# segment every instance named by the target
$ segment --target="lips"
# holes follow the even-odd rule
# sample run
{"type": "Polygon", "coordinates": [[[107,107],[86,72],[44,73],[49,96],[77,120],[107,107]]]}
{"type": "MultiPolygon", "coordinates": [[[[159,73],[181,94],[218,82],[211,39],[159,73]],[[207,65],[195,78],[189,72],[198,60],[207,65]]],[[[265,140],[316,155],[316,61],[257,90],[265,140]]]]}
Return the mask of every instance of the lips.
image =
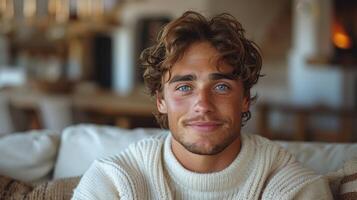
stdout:
{"type": "Polygon", "coordinates": [[[194,129],[198,131],[212,131],[220,127],[224,123],[217,121],[193,121],[189,122],[185,125],[187,126],[194,129]]]}

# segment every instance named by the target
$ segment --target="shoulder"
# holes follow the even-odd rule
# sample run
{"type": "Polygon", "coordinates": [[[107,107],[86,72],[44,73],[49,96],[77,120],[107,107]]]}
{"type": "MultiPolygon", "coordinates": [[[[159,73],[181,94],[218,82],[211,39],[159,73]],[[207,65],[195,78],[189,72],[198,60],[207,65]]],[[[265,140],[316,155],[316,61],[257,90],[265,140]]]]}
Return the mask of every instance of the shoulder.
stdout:
{"type": "Polygon", "coordinates": [[[280,163],[284,165],[287,163],[295,162],[295,157],[289,152],[277,143],[261,136],[254,134],[241,134],[243,145],[247,144],[248,148],[253,149],[254,153],[257,158],[264,159],[264,160],[269,159],[270,161],[274,161],[275,165],[280,163]]]}
{"type": "Polygon", "coordinates": [[[122,168],[126,168],[130,170],[134,169],[138,166],[143,166],[148,164],[148,162],[152,162],[156,160],[161,158],[157,157],[161,155],[162,147],[166,137],[169,134],[165,132],[151,137],[149,137],[141,140],[128,146],[128,148],[116,155],[97,161],[105,165],[122,168]]]}
{"type": "Polygon", "coordinates": [[[260,147],[263,146],[273,146],[280,147],[279,145],[274,142],[273,141],[261,136],[256,134],[252,134],[242,133],[241,136],[243,141],[248,141],[255,145],[256,146],[260,147]]]}
{"type": "Polygon", "coordinates": [[[122,193],[121,190],[127,190],[126,186],[127,186],[128,180],[125,175],[125,171],[124,174],[119,167],[112,163],[99,161],[94,161],[90,167],[85,173],[74,191],[72,199],[119,199],[122,193]]]}
{"type": "Polygon", "coordinates": [[[295,158],[292,154],[275,142],[260,136],[251,134],[243,134],[242,139],[251,145],[256,155],[260,165],[264,162],[265,167],[270,169],[270,171],[263,194],[262,199],[331,199],[331,194],[327,182],[320,176],[310,169],[306,168],[300,163],[295,158]]]}
{"type": "MultiPolygon", "coordinates": [[[[147,171],[152,170],[153,163],[159,162],[162,146],[167,134],[161,134],[148,138],[144,139],[136,143],[132,144],[125,150],[119,154],[107,158],[94,161],[90,168],[85,173],[75,191],[75,197],[100,197],[104,199],[116,199],[125,195],[126,198],[131,199],[131,195],[135,195],[135,191],[140,191],[141,185],[146,183],[145,174],[147,171]]],[[[91,198],[83,198],[86,199],[93,199],[91,198]]]]}

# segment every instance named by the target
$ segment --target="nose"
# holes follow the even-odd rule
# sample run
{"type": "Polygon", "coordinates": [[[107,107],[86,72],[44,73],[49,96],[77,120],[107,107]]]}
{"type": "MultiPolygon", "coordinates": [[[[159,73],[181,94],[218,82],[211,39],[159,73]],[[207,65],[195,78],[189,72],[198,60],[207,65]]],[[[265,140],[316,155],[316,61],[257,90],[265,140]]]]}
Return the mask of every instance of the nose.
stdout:
{"type": "Polygon", "coordinates": [[[203,90],[199,90],[196,96],[196,99],[194,105],[194,111],[197,113],[202,114],[212,112],[214,109],[213,98],[210,92],[206,89],[201,89],[203,90]]]}

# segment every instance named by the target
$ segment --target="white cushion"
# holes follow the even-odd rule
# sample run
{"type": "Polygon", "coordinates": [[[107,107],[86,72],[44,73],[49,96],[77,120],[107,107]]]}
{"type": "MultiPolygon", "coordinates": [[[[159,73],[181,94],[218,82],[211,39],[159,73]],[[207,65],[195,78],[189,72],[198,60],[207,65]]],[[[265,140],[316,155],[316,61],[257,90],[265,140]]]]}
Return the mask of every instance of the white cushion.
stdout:
{"type": "Polygon", "coordinates": [[[126,148],[130,144],[146,137],[154,135],[165,131],[161,129],[138,129],[130,130],[107,126],[89,125],[78,125],[76,126],[68,127],[63,132],[61,139],[61,144],[57,161],[54,173],[54,179],[76,176],[82,175],[89,167],[94,160],[112,155],[117,154],[126,148]]]}
{"type": "Polygon", "coordinates": [[[349,160],[357,159],[357,143],[351,144],[353,143],[340,144],[342,143],[333,143],[311,142],[281,142],[277,142],[290,152],[296,156],[298,160],[308,167],[316,171],[320,174],[325,174],[328,172],[335,171],[343,166],[343,163],[349,160]]]}
{"type": "Polygon", "coordinates": [[[55,162],[60,139],[58,134],[51,131],[43,131],[31,131],[24,133],[16,133],[4,136],[0,138],[0,174],[12,177],[19,180],[29,182],[36,182],[48,177],[54,166],[54,162],[55,162]]]}

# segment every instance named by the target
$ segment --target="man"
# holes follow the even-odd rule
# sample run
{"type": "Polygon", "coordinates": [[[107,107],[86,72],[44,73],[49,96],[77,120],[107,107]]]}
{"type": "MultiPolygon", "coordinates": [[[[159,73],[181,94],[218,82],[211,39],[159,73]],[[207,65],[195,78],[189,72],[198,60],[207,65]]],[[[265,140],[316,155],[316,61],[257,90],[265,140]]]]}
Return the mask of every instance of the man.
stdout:
{"type": "Polygon", "coordinates": [[[261,65],[261,57],[254,43],[244,38],[244,31],[239,22],[227,14],[218,15],[209,20],[196,12],[186,12],[179,18],[168,24],[161,33],[156,45],[143,52],[142,57],[146,66],[144,77],[151,94],[156,97],[158,112],[156,116],[161,126],[170,130],[169,134],[152,137],[130,146],[126,151],[117,156],[95,162],[85,174],[75,192],[73,199],[271,199],[331,199],[331,193],[325,180],[304,168],[287,152],[274,143],[262,137],[240,133],[241,128],[250,117],[249,106],[254,97],[250,97],[250,89],[259,80],[261,65]]]}

